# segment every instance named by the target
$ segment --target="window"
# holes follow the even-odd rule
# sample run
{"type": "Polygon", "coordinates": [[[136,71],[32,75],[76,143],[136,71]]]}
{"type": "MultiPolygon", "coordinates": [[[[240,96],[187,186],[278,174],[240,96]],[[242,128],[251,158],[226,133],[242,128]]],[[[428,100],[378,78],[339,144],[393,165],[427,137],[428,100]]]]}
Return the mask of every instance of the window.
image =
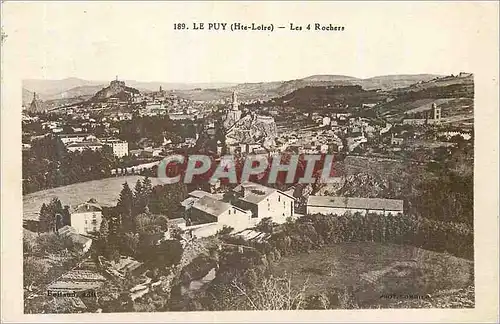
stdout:
{"type": "Polygon", "coordinates": [[[229,210],[229,215],[231,215],[231,210],[229,210]]]}
{"type": "Polygon", "coordinates": [[[278,196],[278,202],[280,202],[280,196],[278,196]]]}

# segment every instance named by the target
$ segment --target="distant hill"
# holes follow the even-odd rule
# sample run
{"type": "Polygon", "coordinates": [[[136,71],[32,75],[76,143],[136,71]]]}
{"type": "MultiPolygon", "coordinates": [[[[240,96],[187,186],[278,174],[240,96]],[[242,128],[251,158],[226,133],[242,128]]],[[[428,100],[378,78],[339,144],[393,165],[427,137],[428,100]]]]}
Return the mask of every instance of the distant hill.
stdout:
{"type": "Polygon", "coordinates": [[[55,94],[43,95],[44,100],[49,100],[66,99],[79,97],[92,96],[100,90],[106,86],[103,84],[101,85],[94,85],[78,86],[55,94]]]}
{"type": "MultiPolygon", "coordinates": [[[[270,91],[274,96],[259,103],[246,105],[250,108],[269,107],[293,107],[306,112],[313,111],[317,112],[343,110],[346,105],[350,107],[360,107],[364,104],[376,104],[373,113],[381,116],[401,118],[408,114],[420,114],[431,109],[433,103],[443,109],[443,116],[447,117],[456,116],[467,117],[472,116],[474,92],[473,76],[469,74],[462,74],[457,76],[436,77],[432,75],[403,76],[384,76],[363,80],[340,76],[316,76],[305,78],[310,81],[299,80],[284,82],[270,91]],[[379,90],[390,86],[396,87],[389,90],[379,90]],[[336,81],[311,81],[312,80],[338,80],[336,81]],[[412,83],[408,86],[397,87],[408,83],[412,83]],[[420,80],[413,84],[414,80],[420,80]]],[[[256,91],[256,87],[247,89],[248,85],[238,85],[239,90],[251,90],[256,91]]]]}
{"type": "Polygon", "coordinates": [[[332,85],[328,86],[308,86],[297,89],[283,96],[266,101],[258,106],[290,106],[305,111],[310,111],[326,109],[330,110],[341,109],[346,105],[351,106],[361,106],[362,104],[377,103],[385,99],[386,94],[373,90],[365,90],[359,85],[332,85]]]}
{"type": "Polygon", "coordinates": [[[161,85],[163,90],[178,90],[201,89],[215,89],[227,87],[231,87],[237,85],[234,83],[194,83],[190,84],[184,83],[179,83],[157,82],[143,82],[132,80],[124,80],[128,85],[135,88],[147,91],[158,91],[161,85]]]}
{"type": "Polygon", "coordinates": [[[92,81],[75,78],[68,78],[60,80],[45,80],[31,79],[23,80],[23,88],[24,88],[32,92],[36,92],[42,99],[46,96],[58,94],[73,88],[85,86],[96,86],[108,83],[106,82],[92,81]]]}
{"type": "Polygon", "coordinates": [[[392,75],[380,76],[364,79],[358,84],[362,85],[364,89],[370,90],[375,89],[388,90],[400,88],[407,87],[416,83],[422,82],[426,82],[433,79],[441,77],[440,76],[431,74],[416,74],[414,75],[392,75]]]}
{"type": "MultiPolygon", "coordinates": [[[[425,82],[437,77],[436,75],[420,74],[416,75],[397,75],[381,76],[364,79],[341,75],[315,75],[296,80],[254,83],[195,83],[189,84],[185,83],[151,82],[144,82],[133,80],[123,80],[127,85],[143,92],[158,91],[160,87],[165,90],[174,90],[174,93],[183,98],[202,101],[223,99],[230,95],[233,91],[237,91],[241,100],[264,100],[285,95],[297,89],[308,86],[349,85],[361,85],[365,90],[377,89],[388,90],[401,87],[405,87],[418,82],[425,82]]],[[[66,99],[71,97],[86,96],[92,96],[109,82],[107,81],[84,80],[77,78],[68,78],[60,80],[43,80],[29,79],[23,81],[23,88],[29,91],[37,93],[42,100],[66,99]]]]}
{"type": "Polygon", "coordinates": [[[344,81],[348,81],[361,80],[355,77],[342,75],[313,75],[308,77],[306,77],[299,80],[308,81],[325,81],[329,82],[344,81]]]}
{"type": "Polygon", "coordinates": [[[367,90],[381,89],[385,91],[397,88],[406,87],[415,83],[428,81],[438,77],[437,75],[425,74],[419,74],[417,75],[396,75],[380,76],[364,79],[341,75],[315,75],[300,79],[285,81],[254,83],[245,83],[226,88],[210,89],[184,90],[174,91],[174,93],[184,98],[194,100],[214,100],[227,98],[233,91],[238,92],[238,95],[241,100],[268,100],[275,97],[281,97],[298,89],[306,87],[320,87],[340,85],[358,85],[367,90]]]}
{"type": "MultiPolygon", "coordinates": [[[[77,78],[67,78],[60,80],[47,80],[31,79],[23,80],[23,89],[32,92],[36,92],[42,100],[66,99],[67,98],[82,96],[91,96],[104,87],[110,82],[104,81],[86,80],[77,78]]],[[[181,90],[214,88],[218,88],[235,86],[237,84],[231,83],[195,83],[191,84],[183,83],[153,82],[144,82],[133,80],[123,80],[127,85],[145,92],[152,91],[158,91],[160,87],[165,90],[181,89],[181,90]]]]}

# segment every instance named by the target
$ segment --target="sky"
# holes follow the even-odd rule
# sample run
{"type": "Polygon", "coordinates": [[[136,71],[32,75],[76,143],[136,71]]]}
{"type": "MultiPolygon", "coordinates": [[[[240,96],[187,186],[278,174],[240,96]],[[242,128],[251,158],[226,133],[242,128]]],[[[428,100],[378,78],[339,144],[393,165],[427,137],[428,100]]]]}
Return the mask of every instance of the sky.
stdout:
{"type": "Polygon", "coordinates": [[[7,37],[3,46],[21,62],[19,72],[23,79],[59,79],[74,77],[91,80],[112,80],[116,75],[125,80],[195,83],[204,82],[259,82],[295,79],[317,74],[349,75],[362,78],[390,74],[455,74],[461,71],[473,72],[472,53],[488,30],[487,26],[476,23],[487,18],[485,14],[496,15],[495,3],[411,2],[393,3],[335,2],[241,3],[219,2],[30,2],[20,3],[7,1],[2,11],[2,24],[7,37]],[[174,23],[186,23],[190,28],[194,22],[224,22],[230,24],[234,22],[282,25],[332,24],[346,27],[343,32],[274,30],[274,32],[173,30],[174,23]]]}

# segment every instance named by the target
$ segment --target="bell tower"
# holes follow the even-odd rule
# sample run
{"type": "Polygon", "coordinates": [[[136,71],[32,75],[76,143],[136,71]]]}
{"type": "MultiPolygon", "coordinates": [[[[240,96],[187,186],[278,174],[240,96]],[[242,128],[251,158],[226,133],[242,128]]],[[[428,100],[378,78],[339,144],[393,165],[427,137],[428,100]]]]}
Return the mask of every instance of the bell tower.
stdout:
{"type": "Polygon", "coordinates": [[[224,127],[227,129],[231,127],[237,122],[241,119],[242,112],[239,110],[236,92],[233,92],[232,97],[232,107],[227,113],[226,118],[224,122],[224,127]]]}
{"type": "Polygon", "coordinates": [[[432,104],[433,118],[435,123],[439,123],[441,120],[441,108],[439,107],[434,103],[432,104]]]}
{"type": "Polygon", "coordinates": [[[234,91],[232,95],[232,110],[236,110],[235,111],[239,110],[238,107],[237,95],[235,91],[234,91]]]}

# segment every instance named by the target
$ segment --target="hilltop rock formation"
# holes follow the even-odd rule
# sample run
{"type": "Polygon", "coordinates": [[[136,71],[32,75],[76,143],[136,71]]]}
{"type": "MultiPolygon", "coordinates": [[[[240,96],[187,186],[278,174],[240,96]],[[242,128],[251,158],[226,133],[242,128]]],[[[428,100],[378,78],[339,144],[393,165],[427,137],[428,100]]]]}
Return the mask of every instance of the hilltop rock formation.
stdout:
{"type": "Polygon", "coordinates": [[[92,97],[91,101],[102,101],[106,100],[110,98],[117,98],[121,100],[128,100],[140,94],[139,90],[131,87],[126,86],[124,81],[114,80],[111,81],[109,86],[104,88],[99,91],[92,97]]]}
{"type": "Polygon", "coordinates": [[[258,143],[263,143],[266,141],[273,141],[277,135],[277,127],[273,117],[250,114],[243,117],[234,124],[228,131],[226,135],[236,142],[249,144],[258,143]]]}

